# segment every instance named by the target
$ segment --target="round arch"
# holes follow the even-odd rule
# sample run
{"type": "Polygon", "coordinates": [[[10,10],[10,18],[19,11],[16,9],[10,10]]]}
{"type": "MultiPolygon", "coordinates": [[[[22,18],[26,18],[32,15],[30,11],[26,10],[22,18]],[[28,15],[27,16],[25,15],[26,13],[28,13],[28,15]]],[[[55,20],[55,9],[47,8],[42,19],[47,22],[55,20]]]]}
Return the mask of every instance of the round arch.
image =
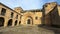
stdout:
{"type": "Polygon", "coordinates": [[[31,12],[27,12],[22,16],[21,20],[21,24],[26,25],[28,25],[29,20],[30,21],[30,25],[33,25],[34,20],[33,16],[34,18],[34,14],[31,12]]]}
{"type": "Polygon", "coordinates": [[[28,16],[26,20],[26,24],[32,24],[33,26],[33,18],[30,16],[28,16]]]}
{"type": "Polygon", "coordinates": [[[12,24],[12,19],[9,19],[8,21],[8,25],[6,26],[11,26],[12,24]]]}
{"type": "Polygon", "coordinates": [[[18,20],[15,21],[15,27],[17,24],[18,20]]]}
{"type": "Polygon", "coordinates": [[[19,24],[21,24],[21,21],[19,21],[19,24]]]}
{"type": "Polygon", "coordinates": [[[0,17],[0,27],[3,26],[4,26],[4,21],[6,20],[2,17],[0,17]]]}

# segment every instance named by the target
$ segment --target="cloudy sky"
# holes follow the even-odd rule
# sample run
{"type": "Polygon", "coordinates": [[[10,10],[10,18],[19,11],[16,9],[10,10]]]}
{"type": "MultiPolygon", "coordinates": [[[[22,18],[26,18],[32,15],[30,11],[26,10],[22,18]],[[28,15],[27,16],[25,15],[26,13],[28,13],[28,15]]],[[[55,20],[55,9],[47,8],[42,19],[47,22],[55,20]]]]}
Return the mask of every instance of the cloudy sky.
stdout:
{"type": "Polygon", "coordinates": [[[0,2],[4,4],[13,9],[15,7],[21,7],[25,10],[37,9],[41,9],[44,4],[48,2],[58,2],[56,3],[60,4],[60,0],[0,0],[0,2]]]}

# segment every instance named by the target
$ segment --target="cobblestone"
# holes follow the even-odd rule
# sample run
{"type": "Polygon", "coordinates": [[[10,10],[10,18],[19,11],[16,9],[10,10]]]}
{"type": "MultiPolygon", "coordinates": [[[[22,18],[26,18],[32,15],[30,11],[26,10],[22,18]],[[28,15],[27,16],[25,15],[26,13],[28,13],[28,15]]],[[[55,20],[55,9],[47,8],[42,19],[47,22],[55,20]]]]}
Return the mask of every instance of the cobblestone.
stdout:
{"type": "Polygon", "coordinates": [[[40,27],[39,28],[35,26],[32,27],[24,26],[23,27],[21,26],[17,27],[9,27],[0,29],[0,34],[58,34],[60,33],[56,33],[52,30],[50,30],[40,27]]]}

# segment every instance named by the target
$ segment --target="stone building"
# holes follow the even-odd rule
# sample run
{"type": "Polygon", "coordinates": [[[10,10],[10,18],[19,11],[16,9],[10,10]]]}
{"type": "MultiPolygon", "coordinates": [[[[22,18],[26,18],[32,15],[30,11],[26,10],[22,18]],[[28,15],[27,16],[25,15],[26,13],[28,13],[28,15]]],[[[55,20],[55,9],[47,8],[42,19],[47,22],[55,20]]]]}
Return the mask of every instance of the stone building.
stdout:
{"type": "Polygon", "coordinates": [[[22,25],[29,26],[27,25],[31,26],[43,24],[43,25],[52,26],[59,26],[60,28],[60,5],[59,5],[55,2],[50,2],[52,3],[48,3],[44,4],[42,10],[38,9],[30,10],[24,10],[20,7],[16,7],[13,9],[12,9],[5,5],[1,3],[0,4],[0,26],[6,27],[7,26],[17,26],[22,25]]]}
{"type": "MultiPolygon", "coordinates": [[[[5,5],[1,3],[0,4],[0,26],[5,26],[3,27],[10,26],[18,26],[20,23],[20,16],[21,16],[20,12],[17,12],[16,9],[14,10],[5,5]]],[[[22,11],[21,9],[20,11],[22,11]]],[[[18,11],[19,11],[19,10],[18,9],[18,11]]]]}
{"type": "Polygon", "coordinates": [[[23,14],[21,18],[21,24],[28,25],[36,25],[41,24],[41,20],[42,14],[41,10],[37,9],[38,10],[26,10],[20,13],[22,13],[23,14]]]}
{"type": "Polygon", "coordinates": [[[44,19],[43,22],[44,20],[43,24],[51,26],[56,26],[60,27],[60,7],[56,2],[52,2],[50,3],[46,3],[43,7],[43,13],[41,14],[43,14],[42,18],[44,19]]]}
{"type": "Polygon", "coordinates": [[[20,7],[18,7],[14,8],[14,10],[5,5],[1,3],[0,4],[0,26],[6,27],[9,26],[13,26],[26,25],[36,25],[41,24],[41,19],[42,13],[40,9],[34,10],[25,10],[25,11],[20,7]]]}

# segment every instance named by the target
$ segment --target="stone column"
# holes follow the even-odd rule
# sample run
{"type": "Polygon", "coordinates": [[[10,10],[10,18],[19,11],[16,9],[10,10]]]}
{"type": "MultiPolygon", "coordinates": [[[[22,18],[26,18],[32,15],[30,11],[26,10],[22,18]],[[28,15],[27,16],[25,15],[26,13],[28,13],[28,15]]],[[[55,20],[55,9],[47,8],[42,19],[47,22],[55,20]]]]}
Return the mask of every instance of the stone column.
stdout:
{"type": "Polygon", "coordinates": [[[19,26],[19,21],[17,21],[17,26],[19,26]]]}
{"type": "Polygon", "coordinates": [[[7,27],[8,21],[7,17],[6,19],[5,17],[4,27],[7,27]]]}
{"type": "Polygon", "coordinates": [[[15,20],[13,20],[12,24],[12,28],[14,26],[15,22],[15,20]]]}
{"type": "Polygon", "coordinates": [[[0,7],[0,15],[1,13],[2,7],[1,9],[0,7]]]}

